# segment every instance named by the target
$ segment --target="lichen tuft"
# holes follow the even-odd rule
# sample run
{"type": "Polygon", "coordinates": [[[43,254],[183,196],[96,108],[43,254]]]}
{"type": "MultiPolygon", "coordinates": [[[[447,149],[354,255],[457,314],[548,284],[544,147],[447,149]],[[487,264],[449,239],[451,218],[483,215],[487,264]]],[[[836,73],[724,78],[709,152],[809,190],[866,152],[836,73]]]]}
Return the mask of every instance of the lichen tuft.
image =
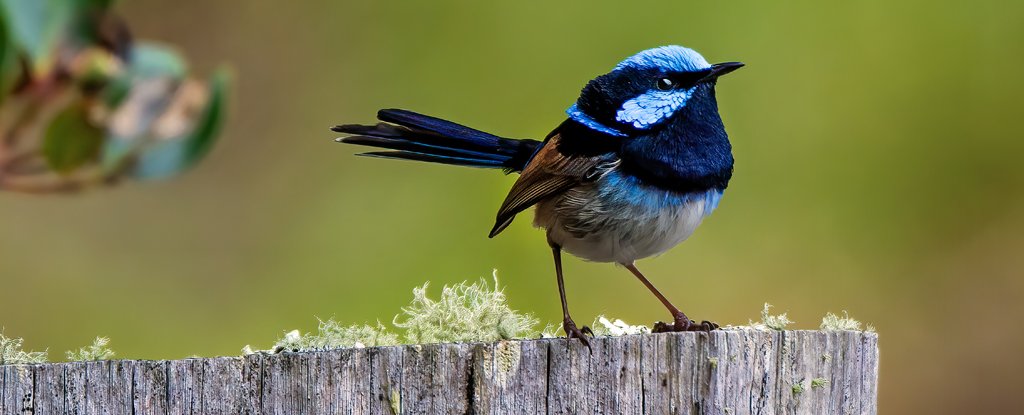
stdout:
{"type": "Polygon", "coordinates": [[[3,330],[0,328],[0,365],[31,364],[45,363],[47,360],[47,352],[26,351],[22,350],[23,342],[23,338],[10,338],[5,336],[3,330]]]}
{"type": "MultiPolygon", "coordinates": [[[[390,332],[378,321],[375,327],[367,324],[357,325],[343,325],[333,319],[320,320],[316,333],[310,333],[303,335],[298,329],[288,332],[274,344],[271,351],[276,353],[286,351],[293,352],[313,350],[324,350],[349,347],[367,347],[393,345],[398,344],[398,336],[390,332]]],[[[242,353],[249,354],[254,353],[250,346],[246,346],[242,353]]]]}
{"type": "Polygon", "coordinates": [[[504,293],[499,287],[497,275],[495,271],[493,288],[483,279],[476,283],[468,284],[464,282],[451,286],[443,286],[439,300],[430,299],[427,294],[428,284],[413,289],[413,300],[392,320],[395,326],[405,330],[404,339],[411,343],[433,343],[482,341],[486,342],[526,337],[533,333],[534,326],[539,322],[531,314],[518,312],[509,307],[504,293]]]}
{"type": "MultiPolygon", "coordinates": [[[[826,331],[861,331],[861,322],[850,317],[845,309],[842,316],[829,312],[823,317],[820,325],[820,329],[826,331]]],[[[874,327],[868,324],[866,331],[869,332],[874,332],[874,327]]]]}
{"type": "Polygon", "coordinates": [[[798,395],[804,392],[805,391],[805,387],[802,382],[804,381],[802,380],[793,385],[792,388],[792,392],[794,395],[798,395]]]}
{"type": "Polygon", "coordinates": [[[112,359],[115,355],[114,351],[108,347],[109,343],[109,338],[103,337],[96,337],[91,345],[83,347],[75,351],[67,351],[66,356],[68,361],[95,361],[108,360],[112,359]]]}

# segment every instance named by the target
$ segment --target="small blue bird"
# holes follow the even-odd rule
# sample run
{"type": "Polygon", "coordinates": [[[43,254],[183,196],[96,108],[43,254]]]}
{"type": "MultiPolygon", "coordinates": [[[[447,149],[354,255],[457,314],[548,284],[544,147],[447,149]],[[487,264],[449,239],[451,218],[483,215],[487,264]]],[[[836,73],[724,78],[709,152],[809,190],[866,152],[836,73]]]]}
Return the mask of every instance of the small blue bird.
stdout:
{"type": "Polygon", "coordinates": [[[734,162],[730,143],[718,111],[714,87],[718,78],[743,66],[739,61],[711,65],[698,52],[681,46],[666,46],[645,50],[622,61],[609,72],[592,80],[583,88],[577,102],[566,110],[568,117],[542,141],[504,138],[444,120],[398,109],[379,110],[377,125],[339,125],[331,130],[351,135],[339,138],[339,142],[390,149],[359,154],[365,156],[433,162],[463,166],[492,168],[521,173],[498,210],[489,238],[499,234],[521,212],[536,205],[534,226],[545,229],[552,250],[563,315],[563,328],[569,338],[578,338],[589,347],[587,327],[578,328],[571,317],[566,302],[561,262],[562,249],[587,261],[619,263],[637,277],[672,313],[673,323],[656,323],[654,331],[683,331],[714,330],[718,325],[707,321],[695,323],[666,299],[634,265],[636,260],[660,254],[685,240],[716,207],[732,175],[734,162]]]}

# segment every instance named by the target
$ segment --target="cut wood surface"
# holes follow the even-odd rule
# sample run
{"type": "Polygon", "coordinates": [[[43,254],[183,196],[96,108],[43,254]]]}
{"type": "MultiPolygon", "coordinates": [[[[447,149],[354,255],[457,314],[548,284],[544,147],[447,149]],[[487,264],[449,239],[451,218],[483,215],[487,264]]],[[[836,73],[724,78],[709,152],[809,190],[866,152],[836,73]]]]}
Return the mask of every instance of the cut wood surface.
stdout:
{"type": "Polygon", "coordinates": [[[877,414],[878,347],[876,334],[859,332],[721,330],[708,333],[645,334],[591,339],[592,352],[575,340],[547,339],[487,343],[414,345],[164,361],[114,361],[0,366],[0,414],[477,414],[585,414],[877,414]]]}

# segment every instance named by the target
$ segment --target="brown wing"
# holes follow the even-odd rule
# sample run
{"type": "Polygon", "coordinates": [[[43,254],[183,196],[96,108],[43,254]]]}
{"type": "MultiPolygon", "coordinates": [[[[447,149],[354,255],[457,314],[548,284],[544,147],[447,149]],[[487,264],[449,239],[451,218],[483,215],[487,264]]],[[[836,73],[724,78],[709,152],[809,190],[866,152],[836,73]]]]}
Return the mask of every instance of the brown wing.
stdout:
{"type": "Polygon", "coordinates": [[[551,196],[558,194],[592,178],[594,170],[608,158],[600,156],[568,156],[559,151],[560,135],[556,133],[549,137],[528,164],[510,190],[505,200],[498,211],[495,225],[488,237],[494,237],[509,225],[518,213],[551,196]]]}

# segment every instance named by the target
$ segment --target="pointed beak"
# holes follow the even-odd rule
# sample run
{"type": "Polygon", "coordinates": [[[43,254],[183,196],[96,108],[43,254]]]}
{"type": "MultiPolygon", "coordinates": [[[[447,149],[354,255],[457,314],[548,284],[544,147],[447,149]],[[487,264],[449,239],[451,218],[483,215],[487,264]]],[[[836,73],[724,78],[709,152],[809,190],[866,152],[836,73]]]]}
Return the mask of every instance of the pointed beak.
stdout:
{"type": "Polygon", "coordinates": [[[716,79],[721,76],[725,75],[738,69],[746,65],[740,62],[723,62],[725,63],[712,64],[710,73],[707,75],[706,79],[716,79]]]}

